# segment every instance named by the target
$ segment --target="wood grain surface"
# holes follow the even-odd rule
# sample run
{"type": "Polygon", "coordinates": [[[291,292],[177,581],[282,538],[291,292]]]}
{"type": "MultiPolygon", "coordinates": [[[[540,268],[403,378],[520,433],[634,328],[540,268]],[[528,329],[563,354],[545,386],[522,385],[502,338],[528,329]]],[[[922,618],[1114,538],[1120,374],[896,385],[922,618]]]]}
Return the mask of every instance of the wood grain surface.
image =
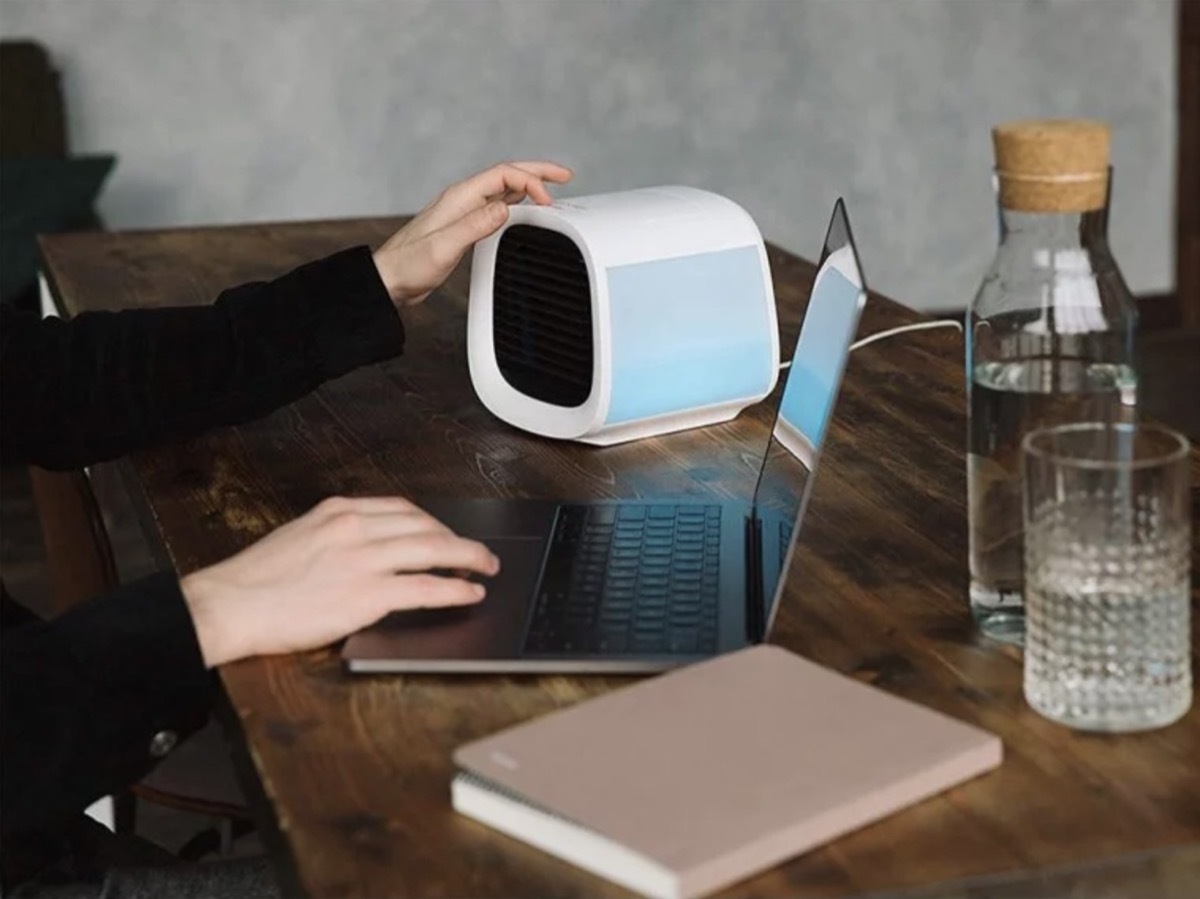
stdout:
{"type": "MultiPolygon", "coordinates": [[[[1072,732],[1038,717],[1022,699],[1020,653],[978,635],[966,601],[965,425],[961,335],[945,328],[878,342],[853,354],[773,641],[841,672],[998,733],[1007,750],[1000,770],[831,843],[730,890],[730,895],[828,897],[916,890],[911,896],[1033,897],[1133,883],[1128,895],[1162,895],[1196,883],[1196,856],[1176,849],[1200,842],[1200,703],[1177,725],[1150,734],[1110,737],[1072,732]]],[[[748,410],[732,423],[604,449],[548,441],[514,431],[485,412],[470,388],[465,355],[466,266],[431,300],[405,314],[408,338],[404,357],[350,374],[260,421],[134,455],[127,468],[148,528],[181,573],[220,560],[331,495],[625,497],[670,493],[749,497],[768,426],[768,403],[748,410]]],[[[623,891],[457,815],[449,808],[450,752],[463,742],[630,682],[606,677],[347,676],[334,650],[232,664],[220,671],[268,842],[288,889],[314,896],[616,896],[623,891]]],[[[48,276],[63,310],[207,303],[226,285],[272,275],[346,245],[381,242],[402,220],[388,219],[58,236],[42,241],[48,276]]],[[[770,254],[786,348],[794,338],[814,272],[811,265],[774,247],[770,254]]],[[[916,314],[874,295],[863,316],[862,334],[919,319],[916,314]]],[[[1200,483],[1200,455],[1193,455],[1194,484],[1200,483]]]]}

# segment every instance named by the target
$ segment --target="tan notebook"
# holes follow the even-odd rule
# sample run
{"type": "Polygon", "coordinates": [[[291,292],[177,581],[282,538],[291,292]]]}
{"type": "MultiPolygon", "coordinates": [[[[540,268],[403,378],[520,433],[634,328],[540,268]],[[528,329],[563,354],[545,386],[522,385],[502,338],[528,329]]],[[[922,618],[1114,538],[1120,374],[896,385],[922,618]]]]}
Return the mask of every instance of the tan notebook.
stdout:
{"type": "Polygon", "coordinates": [[[757,646],[647,680],[464,746],[453,756],[461,771],[451,786],[454,809],[585,869],[649,896],[690,897],[712,892],[999,765],[1003,749],[995,736],[828,670],[777,647],[757,646]]]}

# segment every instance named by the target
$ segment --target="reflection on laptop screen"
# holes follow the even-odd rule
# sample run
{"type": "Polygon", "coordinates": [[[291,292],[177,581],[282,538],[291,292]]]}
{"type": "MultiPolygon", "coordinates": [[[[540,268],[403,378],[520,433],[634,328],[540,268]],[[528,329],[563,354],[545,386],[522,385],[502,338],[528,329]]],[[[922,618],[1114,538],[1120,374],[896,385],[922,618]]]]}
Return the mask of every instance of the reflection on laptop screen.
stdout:
{"type": "Polygon", "coordinates": [[[775,437],[809,469],[813,467],[816,450],[821,445],[838,390],[846,355],[857,328],[861,278],[852,279],[846,275],[857,275],[851,248],[843,247],[828,257],[818,273],[788,376],[775,429],[775,437]]]}
{"type": "MultiPolygon", "coordinates": [[[[763,527],[762,540],[779,540],[782,548],[778,555],[784,570],[791,555],[793,539],[809,497],[827,428],[840,388],[842,376],[866,297],[866,288],[842,200],[835,205],[810,298],[785,384],[772,434],[754,497],[754,507],[763,527]]],[[[765,614],[769,622],[778,603],[778,591],[763,596],[771,603],[765,614]]]]}

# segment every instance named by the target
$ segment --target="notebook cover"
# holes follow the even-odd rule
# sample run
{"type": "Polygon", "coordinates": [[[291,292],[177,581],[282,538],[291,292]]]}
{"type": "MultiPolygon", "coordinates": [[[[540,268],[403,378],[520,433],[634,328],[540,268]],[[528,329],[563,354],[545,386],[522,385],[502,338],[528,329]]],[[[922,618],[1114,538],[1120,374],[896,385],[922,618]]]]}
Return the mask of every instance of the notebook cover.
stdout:
{"type": "Polygon", "coordinates": [[[685,893],[715,889],[877,819],[1000,764],[1002,749],[996,736],[821,667],[777,647],[763,645],[736,652],[627,687],[464,746],[454,756],[457,766],[524,798],[528,802],[622,844],[678,873],[685,893]]]}

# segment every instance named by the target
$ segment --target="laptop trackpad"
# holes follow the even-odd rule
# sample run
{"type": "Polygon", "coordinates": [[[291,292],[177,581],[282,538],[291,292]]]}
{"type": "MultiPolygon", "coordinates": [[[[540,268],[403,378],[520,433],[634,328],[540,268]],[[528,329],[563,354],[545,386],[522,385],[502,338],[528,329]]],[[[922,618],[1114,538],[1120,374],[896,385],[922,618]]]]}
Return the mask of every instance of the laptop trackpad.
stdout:
{"type": "Polygon", "coordinates": [[[359,660],[410,659],[476,659],[517,657],[523,645],[529,603],[539,574],[545,547],[544,539],[489,538],[484,541],[501,560],[501,572],[493,578],[484,580],[488,590],[487,596],[477,605],[444,609],[427,609],[393,613],[374,626],[350,638],[343,652],[345,658],[359,660]]]}

